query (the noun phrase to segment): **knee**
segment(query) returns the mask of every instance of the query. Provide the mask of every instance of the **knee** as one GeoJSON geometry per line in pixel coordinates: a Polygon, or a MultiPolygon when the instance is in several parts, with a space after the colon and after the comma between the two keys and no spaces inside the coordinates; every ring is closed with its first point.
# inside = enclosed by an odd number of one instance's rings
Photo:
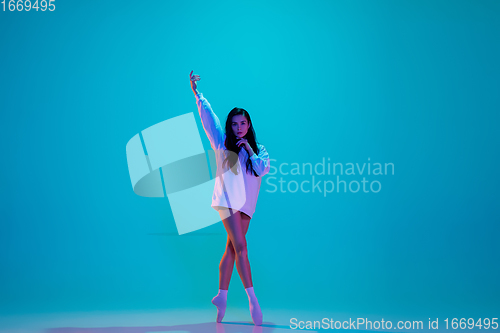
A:
{"type": "Polygon", "coordinates": [[[237,242],[236,244],[232,244],[234,245],[234,251],[235,255],[239,256],[244,255],[247,253],[247,246],[246,241],[241,241],[243,242],[237,242]]]}
{"type": "Polygon", "coordinates": [[[234,257],[235,255],[235,251],[233,246],[231,242],[230,242],[226,245],[225,254],[227,256],[234,257]]]}

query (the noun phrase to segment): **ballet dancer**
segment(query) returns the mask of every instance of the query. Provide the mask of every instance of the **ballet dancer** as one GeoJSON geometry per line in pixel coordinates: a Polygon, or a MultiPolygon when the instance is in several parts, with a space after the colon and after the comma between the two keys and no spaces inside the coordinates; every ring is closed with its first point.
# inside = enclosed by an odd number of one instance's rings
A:
{"type": "Polygon", "coordinates": [[[219,266],[219,290],[217,295],[212,299],[212,303],[217,307],[217,323],[221,322],[225,314],[228,289],[233,269],[235,263],[249,300],[249,306],[252,320],[255,325],[261,325],[263,316],[253,287],[250,264],[248,260],[246,234],[256,206],[262,177],[268,173],[270,168],[269,156],[264,146],[256,141],[256,135],[249,113],[241,108],[232,108],[227,117],[224,130],[206,98],[197,90],[197,82],[201,77],[190,72],[190,83],[195,97],[203,127],[216,154],[217,168],[217,174],[211,206],[218,211],[228,235],[226,247],[219,266]]]}

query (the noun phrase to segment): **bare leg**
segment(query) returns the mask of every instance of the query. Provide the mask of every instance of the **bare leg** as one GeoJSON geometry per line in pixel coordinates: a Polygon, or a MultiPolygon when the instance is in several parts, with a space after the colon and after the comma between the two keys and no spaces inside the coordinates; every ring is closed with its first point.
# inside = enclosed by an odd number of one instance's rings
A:
{"type": "MultiPolygon", "coordinates": [[[[235,253],[233,245],[228,234],[226,247],[225,252],[221,260],[219,268],[219,289],[224,290],[228,290],[234,266],[235,258],[235,253]]],[[[251,218],[245,214],[240,212],[244,236],[247,232],[251,218]]]]}
{"type": "MultiPolygon", "coordinates": [[[[242,220],[242,213],[233,209],[229,217],[221,219],[228,234],[228,238],[233,246],[234,252],[234,258],[238,272],[245,288],[249,288],[253,286],[252,283],[250,265],[247,254],[247,245],[245,236],[248,226],[244,226],[244,222],[242,220]]],[[[228,216],[221,213],[221,217],[228,216]]]]}
{"type": "Polygon", "coordinates": [[[244,214],[236,210],[229,209],[230,214],[226,211],[219,210],[223,223],[228,234],[228,238],[226,246],[226,250],[221,261],[220,267],[220,287],[219,294],[213,298],[212,303],[217,306],[217,322],[221,322],[224,316],[227,300],[227,292],[233,268],[233,262],[236,262],[237,269],[246,291],[249,299],[250,312],[255,325],[261,326],[262,322],[262,313],[253,289],[250,267],[247,254],[246,233],[248,229],[250,218],[244,214]]]}

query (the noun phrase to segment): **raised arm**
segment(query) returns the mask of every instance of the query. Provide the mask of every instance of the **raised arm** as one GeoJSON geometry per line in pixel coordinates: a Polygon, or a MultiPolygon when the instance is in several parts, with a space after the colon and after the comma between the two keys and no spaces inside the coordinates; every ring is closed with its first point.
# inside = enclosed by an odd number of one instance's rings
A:
{"type": "Polygon", "coordinates": [[[254,153],[250,158],[252,162],[253,168],[257,174],[261,177],[268,173],[270,170],[270,162],[269,155],[267,151],[263,145],[259,145],[259,153],[258,155],[254,153]]]}
{"type": "Polygon", "coordinates": [[[194,75],[192,70],[190,74],[190,79],[192,90],[195,95],[199,113],[202,123],[204,129],[210,141],[211,145],[214,150],[222,148],[224,145],[223,139],[224,137],[224,133],[218,117],[213,111],[210,104],[204,96],[203,98],[203,94],[198,91],[196,81],[200,80],[200,75],[194,75]]]}

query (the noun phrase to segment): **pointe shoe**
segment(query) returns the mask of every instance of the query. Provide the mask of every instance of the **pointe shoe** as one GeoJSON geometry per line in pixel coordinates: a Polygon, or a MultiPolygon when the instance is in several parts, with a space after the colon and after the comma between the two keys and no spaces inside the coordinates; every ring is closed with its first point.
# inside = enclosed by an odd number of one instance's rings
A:
{"type": "Polygon", "coordinates": [[[250,301],[249,306],[251,315],[253,323],[258,326],[262,325],[263,315],[260,307],[257,300],[256,302],[255,300],[255,304],[252,304],[250,301]]]}
{"type": "Polygon", "coordinates": [[[221,298],[222,297],[215,296],[212,300],[212,304],[214,304],[217,308],[217,313],[216,322],[220,324],[225,314],[226,307],[227,301],[221,298]]]}

